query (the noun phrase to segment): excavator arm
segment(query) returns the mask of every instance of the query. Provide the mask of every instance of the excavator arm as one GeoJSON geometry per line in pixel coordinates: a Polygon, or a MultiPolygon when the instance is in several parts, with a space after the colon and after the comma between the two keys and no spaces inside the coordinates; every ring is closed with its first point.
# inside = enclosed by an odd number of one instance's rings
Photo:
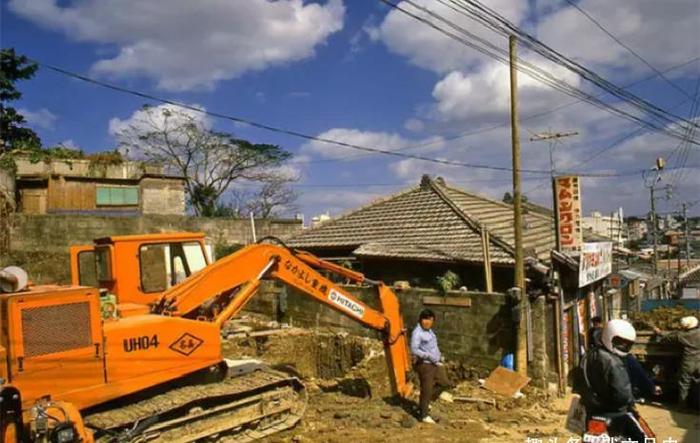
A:
{"type": "Polygon", "coordinates": [[[394,393],[404,397],[409,396],[412,388],[407,379],[407,373],[410,368],[406,333],[400,313],[397,296],[391,289],[380,282],[369,280],[362,274],[322,260],[306,252],[294,251],[286,247],[265,243],[258,243],[247,247],[210,265],[164,293],[159,301],[153,305],[152,311],[159,314],[177,316],[213,322],[221,327],[226,321],[240,312],[257,291],[263,278],[273,278],[295,288],[318,301],[368,327],[382,332],[394,393]],[[322,269],[342,276],[356,283],[369,283],[376,287],[380,304],[380,311],[373,309],[322,275],[317,269],[322,269]]]}

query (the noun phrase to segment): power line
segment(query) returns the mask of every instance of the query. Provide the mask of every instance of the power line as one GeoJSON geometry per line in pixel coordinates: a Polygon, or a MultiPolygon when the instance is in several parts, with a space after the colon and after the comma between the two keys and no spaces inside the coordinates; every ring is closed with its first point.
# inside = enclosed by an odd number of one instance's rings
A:
{"type": "MultiPolygon", "coordinates": [[[[678,145],[683,147],[679,160],[675,164],[681,168],[672,178],[671,185],[672,187],[677,186],[684,178],[687,172],[684,167],[692,153],[690,143],[687,141],[693,138],[695,132],[695,128],[689,128],[687,132],[687,137],[686,141],[683,141],[678,145]]],[[[695,97],[689,112],[689,119],[697,118],[700,104],[700,76],[696,82],[695,97]]]]}
{"type": "MultiPolygon", "coordinates": [[[[441,140],[436,140],[432,142],[413,144],[396,149],[394,151],[405,151],[429,146],[443,142],[448,142],[475,135],[488,132],[509,126],[511,122],[507,120],[503,123],[468,131],[449,137],[442,137],[441,140]]],[[[557,106],[549,110],[535,113],[522,117],[520,122],[527,121],[548,115],[571,106],[579,104],[584,101],[578,99],[557,106]]],[[[373,154],[358,154],[360,155],[346,156],[341,158],[300,161],[290,161],[290,163],[299,164],[332,163],[337,162],[350,161],[371,156],[373,154]]],[[[674,65],[661,71],[661,73],[668,73],[683,68],[700,60],[700,57],[695,57],[678,64],[674,65]]],[[[653,74],[622,86],[622,88],[627,89],[658,77],[658,74],[653,74]]],[[[598,98],[602,97],[608,93],[603,92],[595,96],[598,98]]],[[[670,109],[675,109],[680,105],[676,105],[670,109]]],[[[689,100],[685,100],[680,104],[684,104],[689,100]]]]}
{"type": "MultiPolygon", "coordinates": [[[[453,3],[458,3],[466,16],[470,17],[490,29],[505,36],[516,35],[524,45],[545,58],[577,74],[582,78],[607,91],[630,104],[662,121],[666,121],[670,124],[677,124],[681,122],[691,126],[698,126],[697,124],[664,110],[657,106],[619,87],[583,65],[565,56],[521,29],[494,10],[475,0],[447,0],[453,3]]],[[[443,4],[445,0],[437,0],[443,4]]]]}
{"type": "MultiPolygon", "coordinates": [[[[644,131],[645,127],[639,127],[617,139],[612,143],[597,151],[582,161],[578,163],[578,167],[584,166],[600,156],[601,155],[613,149],[628,140],[640,134],[644,131]]],[[[542,188],[548,184],[549,180],[545,180],[538,185],[524,192],[526,193],[530,193],[542,188]]],[[[674,110],[686,104],[691,99],[685,99],[672,107],[674,110]]],[[[695,99],[700,98],[700,91],[696,91],[695,99]]]]}
{"type": "Polygon", "coordinates": [[[664,74],[651,64],[638,53],[631,48],[610,32],[578,4],[572,0],[564,0],[577,10],[609,37],[643,63],[665,81],[672,87],[688,98],[693,98],[686,91],[667,78],[664,74]]]}
{"type": "MultiPolygon", "coordinates": [[[[656,121],[649,121],[600,100],[595,96],[585,92],[555,77],[549,72],[526,61],[519,62],[519,69],[529,76],[566,94],[580,99],[614,114],[677,138],[683,137],[677,127],[683,119],[659,108],[623,90],[589,70],[563,56],[522,31],[493,11],[480,5],[477,7],[489,11],[491,18],[482,12],[476,13],[461,3],[456,7],[448,4],[443,0],[436,0],[440,3],[503,35],[518,35],[530,49],[548,59],[576,73],[581,77],[592,82],[611,94],[652,116],[656,121]]],[[[421,6],[410,0],[404,0],[405,3],[443,23],[458,33],[469,38],[467,39],[450,31],[390,0],[379,0],[391,7],[433,28],[446,36],[501,62],[506,64],[505,50],[491,43],[429,9],[421,6]]],[[[693,140],[694,145],[700,143],[693,140]]],[[[449,2],[455,5],[455,0],[449,2]]],[[[467,2],[473,4],[479,2],[467,2]]]]}
{"type": "MultiPolygon", "coordinates": [[[[308,140],[316,141],[362,151],[418,160],[439,164],[469,168],[502,171],[511,171],[511,168],[491,165],[476,164],[403,153],[389,150],[369,147],[311,135],[294,130],[278,127],[244,118],[198,108],[184,103],[158,97],[150,94],[104,82],[51,65],[35,60],[30,60],[43,67],[66,76],[113,90],[135,96],[152,101],[163,103],[222,119],[227,120],[272,132],[284,134],[308,140]]],[[[543,174],[548,172],[541,170],[523,170],[520,172],[535,174],[543,174]]]]}
{"type": "MultiPolygon", "coordinates": [[[[182,103],[162,98],[149,94],[98,80],[38,61],[31,60],[39,65],[63,75],[113,90],[140,97],[145,99],[175,106],[221,119],[228,120],[276,133],[280,133],[309,140],[313,140],[357,150],[404,158],[414,159],[439,164],[477,169],[512,172],[510,167],[469,163],[423,156],[363,146],[331,139],[309,135],[298,131],[273,126],[248,119],[206,110],[182,103]]],[[[618,174],[614,173],[583,173],[569,172],[580,176],[599,177],[606,177],[632,175],[641,172],[637,170],[618,174]]],[[[551,171],[532,169],[520,169],[523,173],[548,175],[551,171]]]]}

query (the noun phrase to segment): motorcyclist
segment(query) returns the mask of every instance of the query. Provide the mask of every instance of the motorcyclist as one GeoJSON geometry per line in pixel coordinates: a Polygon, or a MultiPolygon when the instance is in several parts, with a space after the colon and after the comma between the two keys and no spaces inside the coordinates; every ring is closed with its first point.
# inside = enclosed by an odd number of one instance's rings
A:
{"type": "Polygon", "coordinates": [[[608,322],[602,332],[601,337],[601,346],[593,348],[585,355],[581,365],[585,382],[585,387],[582,394],[582,400],[587,412],[588,418],[593,416],[604,417],[609,420],[608,431],[611,436],[622,436],[629,439],[644,442],[646,437],[651,437],[641,424],[634,408],[635,399],[633,393],[632,384],[625,360],[636,338],[636,332],[633,326],[625,320],[616,319],[608,322]]]}

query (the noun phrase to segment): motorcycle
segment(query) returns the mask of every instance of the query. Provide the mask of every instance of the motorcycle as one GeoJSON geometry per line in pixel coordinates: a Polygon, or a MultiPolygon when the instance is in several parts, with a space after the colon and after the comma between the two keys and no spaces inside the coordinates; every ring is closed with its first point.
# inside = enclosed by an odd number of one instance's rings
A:
{"type": "MultiPolygon", "coordinates": [[[[630,441],[630,437],[624,434],[626,430],[620,429],[619,425],[615,426],[612,418],[603,416],[592,416],[587,419],[585,429],[582,435],[582,443],[620,443],[630,441]]],[[[644,434],[645,439],[638,443],[642,443],[648,439],[654,439],[655,435],[645,420],[641,417],[636,409],[632,409],[631,413],[644,434]]]]}

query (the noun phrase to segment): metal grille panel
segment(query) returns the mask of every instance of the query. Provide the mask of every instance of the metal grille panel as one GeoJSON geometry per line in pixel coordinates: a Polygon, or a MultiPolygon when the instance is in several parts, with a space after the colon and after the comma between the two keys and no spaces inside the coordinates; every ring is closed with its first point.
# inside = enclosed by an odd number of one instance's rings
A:
{"type": "Polygon", "coordinates": [[[24,346],[24,354],[25,358],[88,347],[93,345],[90,317],[90,305],[87,301],[74,303],[40,307],[24,308],[21,313],[22,319],[22,334],[24,346]]]}

